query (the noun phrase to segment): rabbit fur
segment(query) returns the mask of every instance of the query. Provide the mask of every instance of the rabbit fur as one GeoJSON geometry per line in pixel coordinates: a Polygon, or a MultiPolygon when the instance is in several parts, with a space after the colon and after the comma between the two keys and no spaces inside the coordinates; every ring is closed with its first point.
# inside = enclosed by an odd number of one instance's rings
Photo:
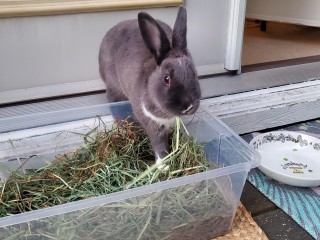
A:
{"type": "Polygon", "coordinates": [[[137,20],[129,20],[121,22],[109,30],[103,39],[100,47],[99,58],[99,69],[101,77],[106,84],[106,89],[107,97],[110,102],[129,100],[132,106],[134,116],[146,131],[154,151],[158,165],[170,150],[168,137],[170,130],[176,116],[195,113],[199,105],[201,93],[196,71],[192,58],[187,48],[187,13],[185,7],[180,7],[178,13],[173,30],[166,24],[153,18],[148,14],[144,12],[139,12],[137,20]]]}

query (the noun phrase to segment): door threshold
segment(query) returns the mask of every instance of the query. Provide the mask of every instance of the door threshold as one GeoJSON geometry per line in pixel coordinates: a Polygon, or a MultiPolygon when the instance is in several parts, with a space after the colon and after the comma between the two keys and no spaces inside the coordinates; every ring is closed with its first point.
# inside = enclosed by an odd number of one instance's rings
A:
{"type": "Polygon", "coordinates": [[[257,71],[269,69],[276,68],[291,66],[295,65],[311,63],[316,62],[320,62],[320,55],[315,55],[317,56],[300,57],[302,58],[289,59],[276,61],[260,63],[247,65],[243,65],[241,69],[242,74],[243,73],[257,71]]]}

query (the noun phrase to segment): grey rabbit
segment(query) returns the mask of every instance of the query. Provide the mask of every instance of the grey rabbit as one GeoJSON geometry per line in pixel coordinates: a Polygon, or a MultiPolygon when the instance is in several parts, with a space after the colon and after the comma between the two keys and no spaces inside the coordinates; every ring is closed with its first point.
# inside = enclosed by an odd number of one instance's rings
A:
{"type": "Polygon", "coordinates": [[[187,114],[194,114],[199,106],[201,93],[196,71],[193,61],[187,48],[187,13],[185,7],[180,7],[178,13],[173,30],[166,24],[160,21],[155,19],[145,12],[139,12],[137,20],[129,20],[121,22],[109,30],[103,39],[100,47],[99,58],[99,69],[101,77],[106,82],[106,89],[107,97],[110,102],[129,100],[132,106],[134,116],[146,131],[154,151],[158,166],[161,167],[161,159],[165,157],[169,151],[169,139],[170,129],[176,117],[187,114]]]}

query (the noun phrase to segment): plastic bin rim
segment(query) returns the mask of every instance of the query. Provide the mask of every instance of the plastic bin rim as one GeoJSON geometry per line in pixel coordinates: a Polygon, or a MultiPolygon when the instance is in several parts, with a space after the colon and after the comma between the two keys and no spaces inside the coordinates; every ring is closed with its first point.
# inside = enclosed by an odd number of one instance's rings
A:
{"type": "MultiPolygon", "coordinates": [[[[252,153],[254,157],[250,161],[252,168],[259,166],[261,162],[261,156],[252,146],[247,143],[236,133],[228,126],[217,117],[210,112],[207,107],[200,104],[200,107],[198,111],[199,115],[207,114],[211,119],[211,121],[208,120],[208,118],[202,118],[207,124],[217,130],[221,135],[221,132],[225,132],[226,130],[231,134],[236,137],[236,139],[240,142],[252,153]],[[218,123],[219,125],[212,125],[212,119],[218,123]]],[[[47,115],[53,114],[56,116],[64,116],[63,112],[64,113],[68,113],[72,112],[73,113],[81,111],[90,110],[103,109],[108,107],[117,106],[123,106],[130,105],[130,101],[124,101],[120,102],[116,102],[99,104],[91,106],[80,107],[78,108],[61,110],[48,112],[44,113],[30,114],[23,116],[16,116],[8,118],[0,119],[0,126],[2,122],[5,127],[7,122],[13,123],[17,120],[26,119],[38,118],[42,118],[46,119],[47,115]]],[[[47,125],[69,122],[85,119],[83,118],[78,119],[75,116],[73,120],[62,121],[64,120],[49,122],[47,125]]],[[[45,122],[41,122],[38,126],[31,126],[30,129],[37,127],[44,126],[46,125],[45,122]]],[[[17,131],[25,129],[26,128],[20,127],[17,131]]],[[[96,115],[90,117],[96,117],[96,115]]],[[[104,115],[103,113],[99,115],[104,115]]],[[[0,131],[1,134],[1,128],[0,131]]]]}
{"type": "MultiPolygon", "coordinates": [[[[251,168],[258,166],[260,161],[260,156],[256,151],[225,124],[215,116],[210,113],[205,107],[201,106],[201,110],[208,114],[224,128],[237,138],[240,141],[255,155],[253,160],[245,162],[204,172],[171,180],[148,185],[101,196],[60,205],[47,208],[0,218],[0,227],[8,226],[39,219],[88,208],[108,203],[124,200],[131,197],[135,197],[167,189],[181,186],[195,182],[211,179],[242,171],[249,172],[251,168]],[[58,214],[59,210],[63,210],[58,214]]],[[[126,101],[122,102],[101,104],[87,107],[82,107],[71,110],[76,111],[87,109],[97,108],[105,106],[112,106],[127,105],[130,103],[126,101]]],[[[41,115],[44,116],[48,113],[40,113],[38,114],[31,114],[27,116],[29,117],[41,115]]],[[[58,112],[64,112],[70,110],[64,110],[60,111],[53,111],[49,113],[58,112]]],[[[207,124],[212,125],[207,119],[203,119],[207,124]]],[[[19,119],[18,115],[17,117],[12,117],[15,119],[19,119]]],[[[75,121],[80,119],[74,119],[75,121]]],[[[219,128],[221,130],[220,125],[219,128]]]]}

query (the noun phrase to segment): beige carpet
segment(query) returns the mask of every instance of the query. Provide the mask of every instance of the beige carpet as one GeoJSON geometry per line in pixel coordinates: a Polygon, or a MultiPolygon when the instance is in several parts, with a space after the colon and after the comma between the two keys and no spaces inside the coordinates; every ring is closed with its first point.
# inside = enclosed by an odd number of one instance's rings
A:
{"type": "Polygon", "coordinates": [[[305,26],[273,22],[267,22],[267,31],[265,32],[260,31],[259,25],[252,21],[246,21],[242,57],[242,65],[247,65],[259,63],[268,62],[291,59],[305,57],[320,55],[320,28],[310,27],[305,26]]]}

